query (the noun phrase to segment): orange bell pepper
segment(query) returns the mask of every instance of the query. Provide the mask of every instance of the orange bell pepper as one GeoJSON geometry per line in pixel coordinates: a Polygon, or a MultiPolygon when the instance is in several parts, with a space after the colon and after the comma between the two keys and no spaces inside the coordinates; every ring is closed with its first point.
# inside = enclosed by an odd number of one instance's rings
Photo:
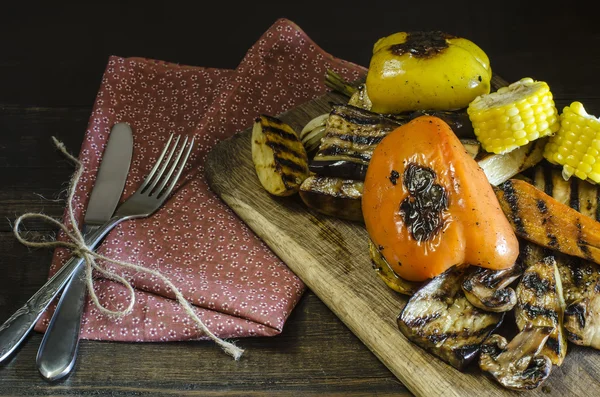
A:
{"type": "Polygon", "coordinates": [[[451,128],[440,118],[429,116],[421,116],[391,132],[376,147],[367,170],[362,199],[362,209],[367,232],[395,272],[402,278],[412,281],[422,281],[437,276],[453,265],[468,264],[494,269],[505,269],[513,266],[519,253],[518,241],[510,224],[501,209],[492,187],[480,167],[466,152],[451,128]]]}

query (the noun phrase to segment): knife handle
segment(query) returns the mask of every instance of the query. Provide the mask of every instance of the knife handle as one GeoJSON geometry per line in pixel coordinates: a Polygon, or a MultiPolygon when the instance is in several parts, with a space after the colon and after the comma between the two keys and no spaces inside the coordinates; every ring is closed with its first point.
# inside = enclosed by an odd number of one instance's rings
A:
{"type": "MultiPolygon", "coordinates": [[[[73,274],[82,260],[77,257],[73,257],[58,270],[53,277],[48,280],[27,302],[24,306],[19,309],[7,320],[0,327],[0,362],[4,361],[23,341],[27,335],[41,316],[44,311],[72,277],[73,274]]],[[[106,223],[97,230],[86,237],[85,241],[89,248],[95,248],[106,234],[119,223],[124,219],[117,217],[113,217],[106,223]]]]}
{"type": "Polygon", "coordinates": [[[71,370],[75,363],[78,349],[82,315],[86,296],[86,283],[85,279],[86,267],[81,262],[72,277],[64,289],[56,309],[40,345],[36,360],[37,367],[43,378],[49,381],[55,381],[67,375],[71,370]]]}

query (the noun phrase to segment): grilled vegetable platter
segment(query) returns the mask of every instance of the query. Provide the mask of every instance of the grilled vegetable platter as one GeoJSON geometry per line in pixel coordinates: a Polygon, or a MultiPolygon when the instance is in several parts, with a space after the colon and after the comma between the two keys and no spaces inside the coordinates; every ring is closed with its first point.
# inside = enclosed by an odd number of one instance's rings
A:
{"type": "Polygon", "coordinates": [[[487,54],[472,41],[442,32],[398,32],[376,41],[365,81],[348,83],[329,70],[325,80],[329,87],[346,95],[347,102],[331,104],[331,110],[313,119],[298,132],[272,115],[258,114],[252,132],[252,159],[260,184],[273,196],[298,195],[307,207],[326,216],[341,218],[363,225],[369,235],[368,248],[374,273],[392,290],[410,297],[406,305],[389,316],[397,316],[398,333],[460,371],[474,366],[506,388],[516,390],[537,389],[567,357],[570,343],[600,350],[600,191],[596,183],[600,182],[600,120],[586,112],[583,103],[575,101],[560,111],[555,105],[549,84],[527,77],[507,84],[493,74],[487,54]],[[512,322],[513,333],[503,333],[507,321],[512,322]]]}

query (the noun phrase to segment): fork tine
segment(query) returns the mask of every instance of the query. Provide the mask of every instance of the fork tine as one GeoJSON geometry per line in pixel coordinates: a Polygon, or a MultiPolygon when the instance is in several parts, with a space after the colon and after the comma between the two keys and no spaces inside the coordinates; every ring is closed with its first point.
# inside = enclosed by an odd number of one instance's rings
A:
{"type": "Polygon", "coordinates": [[[166,169],[170,162],[172,157],[176,150],[181,136],[177,136],[173,145],[167,157],[164,161],[158,172],[154,177],[148,188],[147,186],[146,193],[147,191],[150,195],[162,177],[166,169]]]}
{"type": "MultiPolygon", "coordinates": [[[[194,143],[194,138],[192,138],[185,154],[181,160],[177,174],[173,177],[170,184],[160,197],[161,198],[165,198],[170,194],[179,178],[189,157],[193,147],[194,143]]],[[[184,147],[181,151],[183,152],[184,147]]]]}
{"type": "Polygon", "coordinates": [[[171,134],[164,148],[157,161],[156,161],[154,166],[148,175],[144,180],[142,184],[138,189],[140,192],[144,190],[158,169],[164,157],[168,150],[170,144],[173,138],[174,134],[171,134]]]}
{"type": "Polygon", "coordinates": [[[151,196],[152,195],[160,196],[161,191],[162,191],[169,181],[178,164],[181,157],[185,149],[189,137],[186,136],[182,145],[167,174],[163,179],[162,183],[156,188],[154,192],[150,192],[151,196]]]}

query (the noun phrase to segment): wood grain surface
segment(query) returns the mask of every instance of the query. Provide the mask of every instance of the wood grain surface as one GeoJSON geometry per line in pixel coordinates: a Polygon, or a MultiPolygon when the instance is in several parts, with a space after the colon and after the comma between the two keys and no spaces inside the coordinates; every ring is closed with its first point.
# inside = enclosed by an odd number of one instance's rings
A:
{"type": "MultiPolygon", "coordinates": [[[[516,393],[503,388],[479,370],[477,365],[471,365],[463,374],[408,341],[397,328],[396,319],[406,301],[406,297],[396,293],[387,287],[371,268],[368,252],[368,236],[362,224],[329,217],[308,209],[297,196],[283,198],[272,196],[263,189],[256,175],[251,157],[251,129],[217,145],[208,156],[205,173],[211,187],[273,250],[345,324],[398,378],[416,396],[455,396],[476,395],[484,392],[486,396],[512,395],[516,393]]],[[[555,367],[543,386],[526,394],[532,396],[600,395],[600,358],[596,351],[571,345],[566,359],[562,367],[555,367]]],[[[343,102],[344,99],[334,94],[328,94],[279,116],[298,131],[312,118],[329,111],[331,102],[343,102]]]]}

